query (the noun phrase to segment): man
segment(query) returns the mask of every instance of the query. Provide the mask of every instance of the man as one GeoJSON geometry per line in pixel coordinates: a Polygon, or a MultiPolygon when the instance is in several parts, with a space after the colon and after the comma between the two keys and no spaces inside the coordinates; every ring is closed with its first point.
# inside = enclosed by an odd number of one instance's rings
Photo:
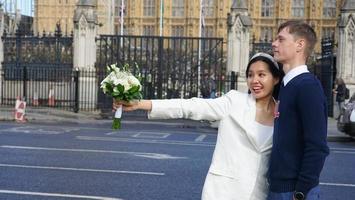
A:
{"type": "Polygon", "coordinates": [[[329,150],[326,140],[327,134],[327,109],[326,99],[319,80],[312,74],[308,70],[305,64],[307,59],[313,50],[317,40],[314,30],[307,24],[298,20],[291,20],[280,25],[277,36],[272,45],[275,60],[283,64],[283,69],[286,74],[281,85],[279,96],[279,104],[274,124],[273,148],[272,149],[269,172],[269,179],[270,189],[268,200],[312,200],[319,199],[319,177],[329,150]]]}

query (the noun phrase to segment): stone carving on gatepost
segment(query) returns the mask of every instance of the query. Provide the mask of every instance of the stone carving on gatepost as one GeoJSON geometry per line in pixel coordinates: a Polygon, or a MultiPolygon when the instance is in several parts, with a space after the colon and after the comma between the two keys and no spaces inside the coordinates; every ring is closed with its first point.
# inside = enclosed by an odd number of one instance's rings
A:
{"type": "Polygon", "coordinates": [[[231,13],[228,13],[227,24],[228,22],[228,31],[227,68],[228,73],[233,71],[238,74],[238,84],[237,88],[243,90],[247,90],[245,79],[245,70],[249,59],[250,39],[250,32],[252,24],[251,18],[249,17],[247,8],[246,1],[238,0],[234,0],[231,9],[231,13]]]}
{"type": "MultiPolygon", "coordinates": [[[[80,74],[79,81],[79,102],[88,103],[85,105],[90,105],[95,106],[97,102],[97,97],[94,97],[94,95],[89,96],[89,94],[97,94],[98,87],[97,86],[97,81],[95,76],[96,48],[97,25],[98,25],[97,21],[96,7],[97,3],[96,0],[79,0],[76,6],[73,19],[74,23],[74,32],[73,37],[74,54],[73,59],[74,68],[78,70],[80,74]],[[86,85],[90,85],[90,87],[82,87],[86,85]]],[[[83,106],[80,104],[79,108],[83,106]]]]}
{"type": "Polygon", "coordinates": [[[339,21],[338,22],[339,33],[337,53],[337,77],[341,77],[345,82],[347,86],[350,90],[350,95],[355,92],[355,49],[354,51],[355,45],[355,0],[346,0],[343,4],[339,21]]]}

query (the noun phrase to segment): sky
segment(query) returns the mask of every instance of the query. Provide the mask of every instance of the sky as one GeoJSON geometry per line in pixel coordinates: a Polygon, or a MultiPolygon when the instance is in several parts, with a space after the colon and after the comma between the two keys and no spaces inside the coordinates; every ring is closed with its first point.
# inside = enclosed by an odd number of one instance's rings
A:
{"type": "Polygon", "coordinates": [[[21,14],[31,16],[33,16],[32,10],[33,6],[31,6],[34,2],[34,0],[0,0],[0,2],[4,5],[3,7],[6,12],[14,13],[15,11],[15,6],[17,3],[17,9],[20,9],[21,14]]]}

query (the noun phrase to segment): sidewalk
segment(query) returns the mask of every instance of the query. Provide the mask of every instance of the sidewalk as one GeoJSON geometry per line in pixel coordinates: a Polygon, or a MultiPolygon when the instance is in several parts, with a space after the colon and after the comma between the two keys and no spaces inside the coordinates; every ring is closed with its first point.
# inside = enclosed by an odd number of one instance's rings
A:
{"type": "MultiPolygon", "coordinates": [[[[112,118],[106,116],[108,115],[103,115],[99,112],[84,112],[74,113],[73,111],[69,111],[52,108],[48,108],[40,107],[36,108],[30,107],[26,109],[26,118],[28,121],[28,123],[37,123],[60,124],[97,124],[102,125],[107,124],[108,127],[110,127],[112,122],[112,118]]],[[[169,126],[177,126],[187,128],[191,127],[204,128],[211,128],[209,123],[197,121],[181,119],[167,120],[148,120],[146,111],[135,111],[133,112],[124,112],[123,117],[122,124],[155,124],[169,126]]],[[[6,107],[0,107],[0,121],[14,121],[14,108],[6,107]]]]}
{"type": "MultiPolygon", "coordinates": [[[[28,123],[35,123],[64,124],[68,123],[81,124],[101,124],[99,125],[107,124],[109,127],[113,120],[103,116],[98,112],[83,112],[75,113],[72,111],[67,111],[58,109],[50,108],[45,108],[41,107],[37,108],[30,108],[32,107],[26,109],[26,118],[28,119],[28,123]]],[[[135,124],[139,123],[144,124],[155,124],[169,126],[177,126],[186,128],[191,127],[204,128],[213,129],[209,123],[197,121],[180,119],[170,120],[148,120],[146,112],[140,111],[134,112],[125,112],[124,117],[123,124],[135,124]]],[[[328,118],[328,139],[350,139],[350,137],[343,133],[337,130],[337,121],[333,118],[328,118]]],[[[14,114],[13,112],[14,108],[6,107],[0,107],[0,121],[14,121],[14,114]]]]}

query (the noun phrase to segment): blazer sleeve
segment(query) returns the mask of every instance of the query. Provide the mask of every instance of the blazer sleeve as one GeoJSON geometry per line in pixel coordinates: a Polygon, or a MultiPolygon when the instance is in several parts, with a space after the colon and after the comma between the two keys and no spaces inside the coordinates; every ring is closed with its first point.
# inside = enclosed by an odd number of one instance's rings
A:
{"type": "Polygon", "coordinates": [[[200,98],[182,99],[158,100],[152,100],[152,110],[148,114],[148,119],[171,119],[182,118],[196,120],[203,120],[214,121],[219,120],[223,118],[223,116],[227,115],[231,109],[232,105],[233,98],[236,98],[236,91],[231,91],[221,97],[214,99],[204,99],[200,98]]]}

